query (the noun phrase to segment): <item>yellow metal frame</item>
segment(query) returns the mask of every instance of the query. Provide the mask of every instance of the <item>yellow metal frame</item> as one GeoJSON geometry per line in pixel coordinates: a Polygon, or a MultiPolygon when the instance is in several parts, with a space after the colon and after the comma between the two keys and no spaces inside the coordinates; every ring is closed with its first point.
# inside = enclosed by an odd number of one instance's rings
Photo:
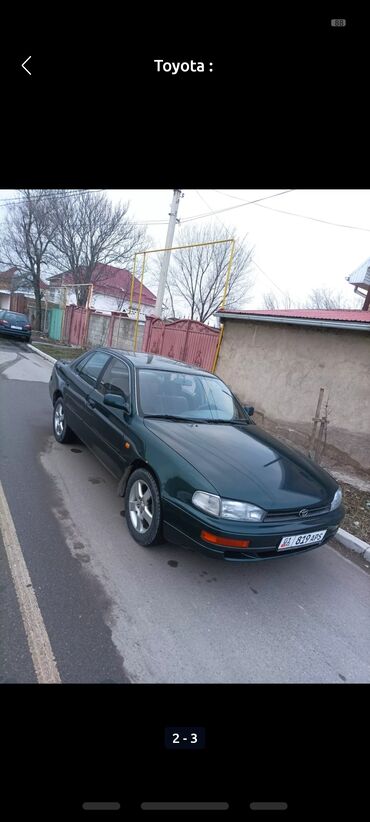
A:
{"type": "Polygon", "coordinates": [[[220,324],[220,331],[217,346],[214,360],[212,368],[212,373],[215,373],[215,371],[218,359],[220,349],[224,331],[224,324],[220,324]]]}
{"type": "MultiPolygon", "coordinates": [[[[231,271],[235,248],[235,239],[227,239],[223,240],[219,240],[202,243],[198,243],[176,246],[168,248],[151,249],[146,251],[136,252],[134,259],[130,297],[129,311],[131,314],[133,299],[136,265],[136,260],[139,255],[143,255],[143,260],[140,283],[139,298],[136,316],[133,346],[133,351],[136,352],[137,339],[139,318],[141,303],[145,265],[146,259],[149,254],[178,250],[203,246],[209,246],[219,244],[231,243],[231,251],[227,271],[223,296],[220,308],[224,307],[231,271]]],[[[216,365],[223,332],[223,326],[221,326],[221,330],[212,372],[214,372],[216,365]]]]}

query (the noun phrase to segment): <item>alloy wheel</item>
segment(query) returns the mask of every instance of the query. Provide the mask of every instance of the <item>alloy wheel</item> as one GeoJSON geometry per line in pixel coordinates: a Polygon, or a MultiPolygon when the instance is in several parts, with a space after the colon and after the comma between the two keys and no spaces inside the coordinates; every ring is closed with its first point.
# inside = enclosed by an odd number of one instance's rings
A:
{"type": "Polygon", "coordinates": [[[131,487],[129,497],[129,514],[131,522],[134,528],[138,533],[143,534],[149,529],[153,519],[153,500],[151,492],[147,484],[142,480],[137,480],[131,487]]]}
{"type": "Polygon", "coordinates": [[[65,422],[63,406],[61,402],[57,402],[55,407],[54,416],[54,423],[56,435],[59,437],[63,436],[65,422]]]}

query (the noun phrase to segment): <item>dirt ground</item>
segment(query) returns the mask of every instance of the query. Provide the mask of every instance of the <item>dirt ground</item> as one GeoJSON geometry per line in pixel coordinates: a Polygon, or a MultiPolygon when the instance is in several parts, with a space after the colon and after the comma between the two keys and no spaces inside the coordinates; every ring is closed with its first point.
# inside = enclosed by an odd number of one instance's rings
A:
{"type": "Polygon", "coordinates": [[[342,490],[346,514],[341,527],[345,530],[362,540],[370,544],[370,493],[367,491],[362,491],[347,483],[340,482],[342,490]]]}

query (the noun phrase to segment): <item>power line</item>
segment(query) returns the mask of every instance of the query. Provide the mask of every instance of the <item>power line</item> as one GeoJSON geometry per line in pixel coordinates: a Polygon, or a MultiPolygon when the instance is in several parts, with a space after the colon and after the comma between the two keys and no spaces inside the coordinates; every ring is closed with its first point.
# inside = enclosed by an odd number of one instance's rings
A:
{"type": "Polygon", "coordinates": [[[211,207],[197,189],[196,192],[199,197],[210,210],[211,212],[222,226],[224,230],[228,233],[228,230],[225,225],[222,221],[218,216],[217,213],[212,210],[211,207]]]}
{"type": "MultiPolygon", "coordinates": [[[[232,206],[224,209],[212,210],[199,192],[195,191],[211,211],[199,214],[189,217],[182,218],[181,223],[189,222],[224,213],[228,211],[246,206],[251,205],[285,215],[292,216],[333,226],[370,233],[370,228],[361,227],[347,224],[341,224],[336,222],[275,208],[261,204],[264,200],[277,197],[295,191],[295,189],[291,189],[251,201],[245,201],[235,195],[231,195],[221,191],[213,190],[233,199],[241,200],[240,205],[232,206]]],[[[31,201],[33,202],[39,199],[46,199],[50,198],[59,199],[67,199],[79,194],[99,193],[107,189],[97,189],[91,190],[77,189],[75,190],[67,191],[62,194],[45,194],[38,197],[30,197],[31,201]]],[[[167,225],[167,220],[149,220],[147,221],[138,221],[133,224],[137,226],[154,226],[167,225]]],[[[23,203],[24,199],[11,198],[0,200],[0,207],[5,207],[9,205],[19,205],[23,203]]]]}
{"type": "Polygon", "coordinates": [[[286,215],[294,216],[300,218],[318,222],[338,227],[361,231],[370,232],[369,228],[360,227],[346,224],[338,224],[338,223],[310,216],[273,208],[274,207],[263,206],[256,202],[256,206],[279,213],[286,215]]]}
{"type": "MultiPolygon", "coordinates": [[[[252,261],[252,264],[256,266],[267,279],[286,297],[286,292],[283,291],[266,273],[255,261],[252,261]]],[[[209,204],[208,204],[199,192],[200,191],[195,191],[198,195],[203,201],[207,206],[209,208],[210,208],[209,204]]],[[[216,214],[216,217],[219,221],[225,230],[227,229],[218,216],[216,214]]],[[[248,232],[247,232],[240,243],[241,247],[246,237],[248,232]]]]}
{"type": "MultiPolygon", "coordinates": [[[[241,201],[242,203],[249,204],[249,202],[253,203],[258,202],[258,200],[254,201],[248,201],[243,198],[233,195],[227,193],[219,190],[212,190],[216,193],[222,194],[227,197],[241,201]]],[[[295,189],[291,189],[286,191],[285,191],[277,193],[278,194],[269,195],[269,197],[263,198],[261,199],[266,199],[270,198],[284,195],[296,191],[295,189]]]]}
{"type": "MultiPolygon", "coordinates": [[[[29,199],[29,201],[34,202],[44,199],[48,199],[52,198],[57,199],[66,199],[73,196],[77,194],[83,194],[96,193],[104,190],[99,189],[93,190],[76,189],[76,190],[65,191],[64,193],[56,194],[52,192],[32,197],[32,195],[29,199]]],[[[15,205],[21,204],[25,202],[25,198],[21,198],[13,198],[0,200],[0,206],[15,205]]]]}
{"type": "Polygon", "coordinates": [[[258,264],[254,261],[253,260],[253,265],[255,265],[268,280],[285,296],[286,296],[286,292],[285,292],[274,282],[258,264]]]}
{"type": "MultiPolygon", "coordinates": [[[[290,190],[286,190],[277,194],[271,195],[251,201],[243,201],[240,205],[232,206],[222,209],[220,209],[210,212],[214,215],[243,207],[257,203],[290,192],[290,190]]],[[[184,218],[180,221],[183,223],[193,221],[199,219],[210,216],[210,213],[202,213],[204,214],[199,214],[192,217],[184,218]]]]}
{"type": "MultiPolygon", "coordinates": [[[[277,209],[270,206],[262,206],[257,200],[252,203],[258,207],[259,207],[279,213],[292,216],[295,216],[300,218],[318,222],[338,227],[370,232],[370,229],[346,224],[340,224],[335,222],[313,217],[308,215],[304,215],[294,212],[281,209],[277,209]]],[[[223,194],[233,199],[241,200],[243,202],[247,204],[248,202],[236,196],[217,190],[213,190],[217,193],[223,194]]],[[[291,189],[290,192],[281,192],[284,193],[288,193],[298,191],[295,189],[291,189]]],[[[280,195],[272,195],[276,197],[280,195]]]]}

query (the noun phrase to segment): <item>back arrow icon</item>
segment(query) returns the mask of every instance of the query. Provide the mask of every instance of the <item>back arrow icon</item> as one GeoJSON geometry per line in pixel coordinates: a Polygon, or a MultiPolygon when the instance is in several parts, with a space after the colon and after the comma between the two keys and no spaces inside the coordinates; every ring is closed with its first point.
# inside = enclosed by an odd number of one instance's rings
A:
{"type": "Polygon", "coordinates": [[[31,72],[26,68],[26,64],[31,58],[31,56],[29,56],[24,62],[22,65],[22,67],[31,77],[31,72]]]}

